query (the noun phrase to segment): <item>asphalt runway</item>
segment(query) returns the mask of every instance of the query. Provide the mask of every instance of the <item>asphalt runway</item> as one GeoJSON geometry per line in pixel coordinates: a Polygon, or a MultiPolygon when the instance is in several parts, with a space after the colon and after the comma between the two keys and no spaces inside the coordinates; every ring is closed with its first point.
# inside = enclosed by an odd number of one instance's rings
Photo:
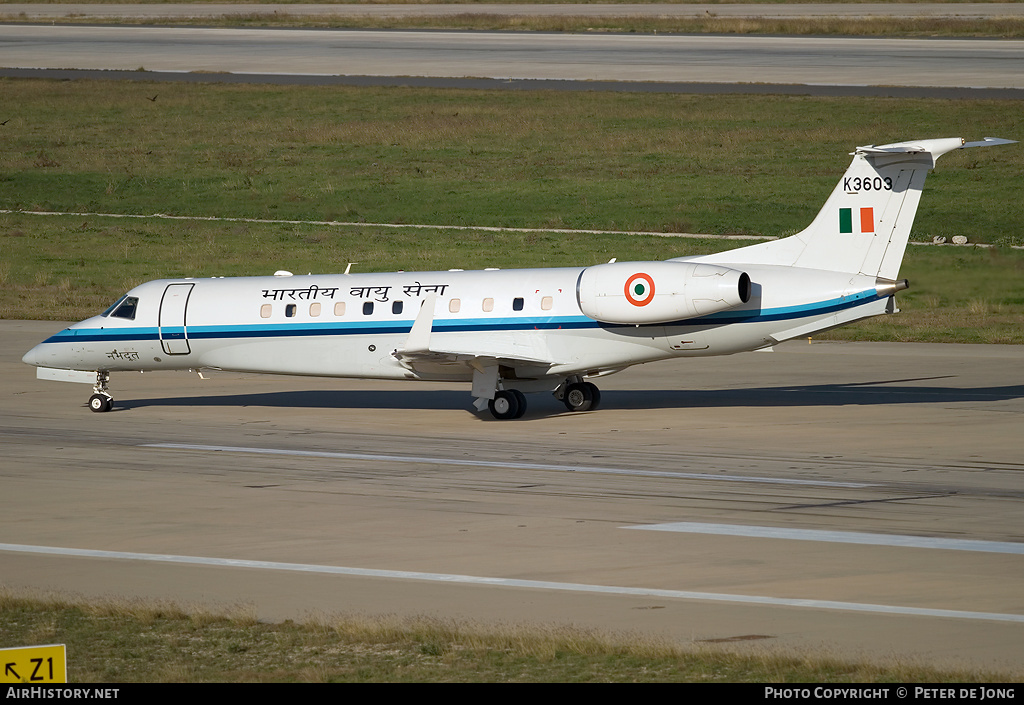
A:
{"type": "Polygon", "coordinates": [[[105,415],[87,411],[88,386],[39,381],[19,357],[61,325],[52,322],[0,321],[0,483],[0,582],[9,587],[247,607],[268,620],[332,613],[422,615],[471,621],[564,624],[665,637],[682,643],[736,649],[780,649],[882,661],[901,660],[1024,672],[1024,439],[1024,347],[790,342],[777,352],[646,365],[601,380],[603,409],[572,415],[547,395],[531,395],[530,412],[520,421],[498,422],[471,412],[466,386],[208,373],[117,374],[111,379],[116,409],[105,415]]]}
{"type": "Polygon", "coordinates": [[[11,69],[82,69],[147,72],[256,74],[383,77],[476,78],[507,80],[546,80],[847,86],[1024,89],[1024,40],[914,39],[695,35],[585,34],[490,32],[256,29],[90,26],[0,25],[0,67],[11,69]]]}

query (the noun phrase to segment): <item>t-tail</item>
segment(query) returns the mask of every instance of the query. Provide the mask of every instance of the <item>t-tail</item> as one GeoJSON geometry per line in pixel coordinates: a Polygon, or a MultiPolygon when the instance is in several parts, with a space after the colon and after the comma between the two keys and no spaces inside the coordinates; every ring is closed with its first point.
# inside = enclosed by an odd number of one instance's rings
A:
{"type": "Polygon", "coordinates": [[[942,155],[957,149],[1014,143],[1011,139],[989,138],[969,143],[960,138],[942,138],[860,147],[853,153],[853,161],[812,223],[800,233],[784,239],[699,258],[703,261],[727,260],[732,263],[766,264],[850,273],[876,277],[881,285],[906,286],[896,282],[928,171],[942,155]]]}

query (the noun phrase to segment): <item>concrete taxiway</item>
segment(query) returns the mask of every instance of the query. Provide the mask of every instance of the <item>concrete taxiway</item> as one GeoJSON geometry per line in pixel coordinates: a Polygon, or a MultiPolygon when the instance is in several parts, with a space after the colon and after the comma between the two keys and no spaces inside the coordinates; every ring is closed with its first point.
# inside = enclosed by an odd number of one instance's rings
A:
{"type": "Polygon", "coordinates": [[[870,3],[722,4],[604,3],[573,4],[458,3],[374,4],[291,3],[287,4],[255,3],[171,3],[149,4],[117,3],[88,4],[68,3],[4,3],[0,14],[18,18],[56,20],[65,19],[168,19],[215,18],[239,16],[282,15],[305,17],[447,17],[470,14],[521,17],[573,16],[578,17],[659,17],[682,18],[698,17],[791,19],[796,18],[939,18],[982,19],[1024,17],[1024,8],[1018,3],[870,3]]]}
{"type": "Polygon", "coordinates": [[[1024,671],[1024,437],[1024,347],[791,342],[776,352],[646,365],[602,380],[603,409],[572,415],[547,395],[532,395],[525,419],[502,423],[472,413],[464,386],[208,373],[116,374],[112,380],[115,410],[97,415],[85,407],[89,386],[38,381],[19,356],[61,324],[3,320],[0,324],[0,484],[0,583],[9,587],[248,606],[270,620],[319,613],[423,615],[466,620],[564,624],[657,635],[688,644],[730,643],[730,648],[782,648],[884,661],[891,659],[1024,671]]]}
{"type": "Polygon", "coordinates": [[[474,32],[83,26],[0,25],[0,66],[10,69],[88,69],[93,70],[186,73],[275,74],[293,76],[344,76],[691,83],[782,84],[955,88],[1024,89],[1024,40],[1001,40],[693,35],[573,34],[518,32],[474,32]]]}

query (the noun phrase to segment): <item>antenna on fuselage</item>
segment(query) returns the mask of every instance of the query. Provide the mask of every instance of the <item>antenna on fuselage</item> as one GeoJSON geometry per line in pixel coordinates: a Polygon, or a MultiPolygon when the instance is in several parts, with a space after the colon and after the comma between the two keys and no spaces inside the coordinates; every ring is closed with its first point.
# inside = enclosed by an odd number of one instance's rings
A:
{"type": "Polygon", "coordinates": [[[358,264],[358,262],[349,262],[344,272],[345,275],[349,275],[350,273],[351,268],[354,264],[358,264]]]}

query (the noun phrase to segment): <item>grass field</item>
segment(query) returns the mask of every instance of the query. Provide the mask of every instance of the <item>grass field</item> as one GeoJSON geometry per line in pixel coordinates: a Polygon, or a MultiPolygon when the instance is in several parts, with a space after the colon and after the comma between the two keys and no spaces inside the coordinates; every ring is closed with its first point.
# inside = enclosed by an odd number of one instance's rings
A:
{"type": "Polygon", "coordinates": [[[709,644],[680,645],[623,634],[605,634],[566,626],[482,625],[427,619],[399,619],[350,616],[312,618],[304,623],[260,624],[243,609],[220,613],[208,609],[112,600],[100,601],[29,597],[0,588],[0,645],[62,643],[67,645],[69,680],[76,683],[189,682],[591,682],[898,683],[1012,682],[1016,674],[942,670],[907,662],[884,667],[846,661],[826,653],[782,655],[755,648],[729,650],[709,644]]]}
{"type": "MultiPolygon", "coordinates": [[[[270,12],[255,8],[249,13],[198,18],[176,16],[172,18],[120,16],[110,20],[120,24],[168,24],[237,27],[278,27],[496,30],[564,32],[626,32],[812,35],[823,36],[951,37],[1024,38],[1024,20],[1018,17],[1002,16],[987,18],[963,17],[928,17],[890,18],[866,15],[858,18],[838,18],[816,17],[781,19],[754,17],[723,17],[710,10],[698,17],[645,16],[625,9],[619,16],[593,17],[577,14],[569,7],[562,15],[530,16],[484,12],[480,8],[501,0],[461,0],[451,3],[462,10],[456,14],[412,17],[359,15],[341,16],[325,7],[322,14],[296,14],[287,12],[293,0],[277,0],[280,8],[270,12]]],[[[37,21],[24,14],[5,13],[0,0],[0,20],[7,22],[37,21]]],[[[66,23],[95,22],[94,18],[78,14],[69,14],[60,20],[66,23]]],[[[346,5],[377,5],[391,0],[349,0],[346,5]]],[[[398,0],[397,4],[418,5],[429,0],[398,0]]],[[[754,4],[776,4],[785,0],[754,0],[754,4]]],[[[103,6],[106,0],[86,0],[87,5],[103,6]]],[[[884,5],[898,0],[871,0],[869,4],[884,5]]],[[[159,5],[172,0],[150,0],[142,4],[159,5]]],[[[247,0],[233,0],[231,4],[243,7],[248,4],[247,0]]],[[[614,0],[606,3],[614,7],[630,0],[614,0]]],[[[526,0],[526,4],[538,4],[545,0],[526,0]]],[[[724,0],[712,0],[711,4],[729,4],[724,0]]],[[[641,4],[652,4],[658,0],[641,0],[641,4]]],[[[795,4],[815,2],[811,0],[798,0],[795,4]]],[[[969,0],[951,0],[952,5],[969,0]]]]}
{"type": "MultiPolygon", "coordinates": [[[[0,132],[0,208],[13,210],[185,215],[352,222],[620,230],[785,236],[807,225],[845,169],[853,146],[925,136],[1018,137],[1024,133],[1024,113],[1016,102],[838,98],[433,90],[422,89],[133,83],[3,79],[0,83],[7,109],[0,132]]],[[[275,270],[340,272],[349,261],[365,271],[594,264],[611,259],[654,259],[726,249],[736,243],[638,236],[393,230],[378,228],[0,214],[0,317],[79,319],[103,309],[126,288],[154,277],[264,274],[275,270]]],[[[1008,245],[1024,244],[1021,189],[1024,152],[1016,145],[948,154],[929,178],[915,228],[915,239],[964,234],[999,249],[910,247],[903,272],[914,286],[899,297],[904,314],[831,334],[869,339],[1024,343],[1023,255],[1008,245]]]]}
{"type": "MultiPolygon", "coordinates": [[[[632,14],[617,16],[591,17],[580,15],[529,16],[482,13],[467,4],[465,13],[441,16],[399,17],[379,17],[368,14],[354,16],[289,14],[286,5],[279,11],[201,18],[123,17],[116,20],[117,24],[144,25],[181,25],[185,26],[382,29],[572,32],[635,32],[648,33],[774,35],[807,36],[849,36],[927,38],[987,38],[1018,39],[1024,36],[1024,20],[1018,17],[974,18],[896,18],[874,17],[841,19],[812,17],[788,19],[719,17],[712,14],[694,18],[648,17],[632,14]]],[[[19,15],[6,15],[0,6],[0,21],[12,23],[38,21],[19,15]]],[[[72,15],[61,19],[63,23],[94,23],[95,18],[72,15]]]]}

